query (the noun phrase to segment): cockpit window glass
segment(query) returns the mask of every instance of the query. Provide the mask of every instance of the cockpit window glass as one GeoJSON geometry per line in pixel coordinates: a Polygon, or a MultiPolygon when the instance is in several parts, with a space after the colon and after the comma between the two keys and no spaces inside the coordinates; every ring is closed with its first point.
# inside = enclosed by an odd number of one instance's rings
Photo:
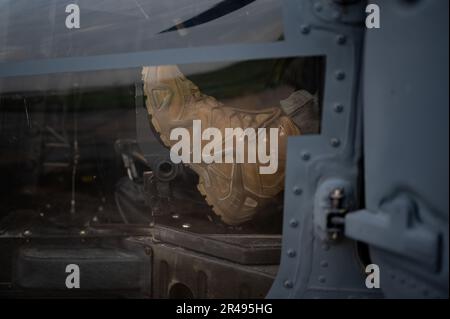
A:
{"type": "Polygon", "coordinates": [[[323,57],[291,57],[285,58],[197,64],[146,66],[131,69],[4,78],[0,82],[0,164],[2,216],[26,210],[31,218],[37,218],[44,212],[50,232],[54,223],[63,224],[75,218],[81,223],[109,223],[146,224],[152,222],[177,223],[171,215],[183,215],[193,225],[197,222],[228,225],[239,225],[239,230],[219,227],[218,232],[268,233],[281,234],[282,206],[287,136],[320,134],[321,110],[325,61],[323,57]],[[238,162],[238,137],[234,140],[231,162],[227,162],[226,130],[245,129],[242,162],[238,162]],[[192,134],[187,155],[174,150],[178,132],[192,134]],[[243,174],[238,184],[229,174],[238,169],[243,174]],[[210,136],[194,136],[197,125],[201,131],[209,130],[210,136]],[[205,147],[217,132],[217,144],[205,147]],[[201,152],[195,158],[189,156],[196,150],[201,152]],[[227,191],[241,190],[230,197],[227,191]],[[220,198],[232,198],[230,202],[220,198]]]}
{"type": "Polygon", "coordinates": [[[283,39],[281,0],[166,0],[162,1],[142,0],[132,0],[128,1],[114,0],[95,1],[87,0],[70,1],[38,0],[31,1],[19,0],[0,0],[0,63],[6,62],[67,57],[75,57],[190,47],[209,46],[245,43],[261,43],[277,41],[283,39]],[[79,24],[75,23],[75,18],[71,15],[76,13],[69,5],[77,4],[79,11],[79,24]]]}

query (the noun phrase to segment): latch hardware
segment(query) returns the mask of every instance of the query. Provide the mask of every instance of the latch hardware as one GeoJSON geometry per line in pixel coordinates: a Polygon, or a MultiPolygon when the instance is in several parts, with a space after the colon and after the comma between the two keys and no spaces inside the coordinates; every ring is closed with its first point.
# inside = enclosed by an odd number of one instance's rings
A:
{"type": "Polygon", "coordinates": [[[336,188],[332,190],[329,196],[330,202],[330,207],[327,211],[326,216],[326,228],[330,238],[333,240],[336,240],[340,238],[344,232],[345,220],[345,216],[348,212],[348,208],[344,207],[345,191],[343,188],[336,188]]]}

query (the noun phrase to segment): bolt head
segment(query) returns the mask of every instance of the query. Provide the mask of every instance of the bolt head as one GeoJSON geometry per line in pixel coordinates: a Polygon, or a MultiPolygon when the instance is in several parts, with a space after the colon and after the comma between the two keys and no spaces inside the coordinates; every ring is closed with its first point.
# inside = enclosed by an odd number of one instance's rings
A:
{"type": "Polygon", "coordinates": [[[303,152],[301,156],[302,160],[307,161],[311,158],[311,157],[310,153],[306,152],[303,152]]]}
{"type": "Polygon", "coordinates": [[[339,104],[334,105],[334,111],[337,113],[342,113],[344,109],[344,106],[342,104],[338,103],[339,104]]]}
{"type": "Polygon", "coordinates": [[[346,76],[345,72],[343,71],[337,71],[335,74],[336,79],[340,81],[344,80],[346,76]]]}
{"type": "Polygon", "coordinates": [[[308,25],[302,25],[300,28],[301,33],[305,35],[309,34],[311,30],[310,26],[308,25]]]}
{"type": "Polygon", "coordinates": [[[294,286],[292,281],[290,280],[286,280],[283,285],[285,286],[283,287],[290,289],[294,287],[292,286],[294,286]]]}
{"type": "Polygon", "coordinates": [[[336,38],[336,40],[337,44],[342,45],[344,45],[346,43],[347,39],[345,35],[338,35],[336,38]]]}
{"type": "Polygon", "coordinates": [[[344,190],[341,188],[336,188],[332,190],[330,197],[333,199],[339,199],[343,198],[344,194],[344,190]]]}
{"type": "Polygon", "coordinates": [[[302,190],[300,187],[296,186],[293,188],[293,193],[296,195],[301,195],[303,191],[302,190]]]}
{"type": "Polygon", "coordinates": [[[333,19],[338,20],[340,19],[342,15],[341,12],[336,10],[336,12],[335,10],[332,14],[333,19]]]}
{"type": "Polygon", "coordinates": [[[321,12],[323,9],[323,7],[321,3],[315,3],[314,7],[317,12],[321,12]]]}
{"type": "Polygon", "coordinates": [[[287,252],[288,257],[291,257],[292,258],[296,256],[296,251],[292,249],[288,249],[287,252]]]}
{"type": "Polygon", "coordinates": [[[341,143],[339,139],[337,138],[333,138],[330,140],[330,144],[334,147],[339,147],[341,143]]]}
{"type": "Polygon", "coordinates": [[[289,224],[292,228],[296,228],[298,225],[298,221],[295,219],[291,219],[289,223],[289,224]]]}

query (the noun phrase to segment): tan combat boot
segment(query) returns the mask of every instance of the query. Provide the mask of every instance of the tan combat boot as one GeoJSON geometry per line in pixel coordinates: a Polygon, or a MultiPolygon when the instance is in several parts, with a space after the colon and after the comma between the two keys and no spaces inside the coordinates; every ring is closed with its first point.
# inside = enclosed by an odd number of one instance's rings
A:
{"type": "MultiPolygon", "coordinates": [[[[235,225],[248,221],[276,197],[283,189],[284,185],[287,136],[300,134],[300,130],[289,117],[287,117],[279,107],[255,111],[250,111],[226,106],[209,96],[202,94],[197,86],[185,77],[176,66],[144,67],[142,71],[147,110],[151,116],[151,122],[160,135],[161,139],[168,147],[172,147],[177,141],[170,139],[171,130],[175,128],[186,128],[192,134],[193,120],[201,120],[202,131],[210,127],[219,129],[224,137],[225,128],[268,128],[278,128],[278,170],[272,174],[260,174],[260,163],[204,163],[185,163],[199,175],[198,189],[206,198],[207,203],[212,206],[215,213],[220,216],[225,223],[235,225]]],[[[202,141],[202,148],[207,142],[202,141]]]]}

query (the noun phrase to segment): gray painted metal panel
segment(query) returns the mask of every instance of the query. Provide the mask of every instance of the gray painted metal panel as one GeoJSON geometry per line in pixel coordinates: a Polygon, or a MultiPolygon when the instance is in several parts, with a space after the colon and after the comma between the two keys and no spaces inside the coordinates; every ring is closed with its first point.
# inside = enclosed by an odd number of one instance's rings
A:
{"type": "MultiPolygon", "coordinates": [[[[320,136],[293,137],[289,140],[285,194],[282,261],[278,275],[268,298],[381,298],[380,292],[367,289],[364,283],[365,279],[364,268],[357,256],[355,242],[347,239],[334,242],[323,238],[317,223],[321,215],[315,215],[314,198],[326,198],[330,183],[352,185],[356,200],[358,196],[358,166],[361,156],[361,140],[358,83],[364,12],[364,2],[355,3],[344,8],[335,2],[327,1],[321,2],[321,11],[314,1],[291,2],[289,4],[289,11],[298,14],[298,18],[290,21],[289,30],[299,30],[298,41],[305,46],[317,47],[326,53],[327,65],[325,84],[325,94],[323,107],[322,132],[320,136]],[[321,13],[331,11],[331,19],[321,13]]],[[[354,202],[356,207],[361,203],[354,202]]]]}
{"type": "Polygon", "coordinates": [[[370,243],[372,261],[380,265],[384,292],[387,297],[441,297],[448,298],[449,205],[448,198],[449,159],[448,138],[449,118],[448,77],[448,1],[377,1],[383,9],[383,24],[382,29],[366,33],[364,73],[364,129],[366,210],[348,215],[347,234],[356,239],[370,243]]]}

